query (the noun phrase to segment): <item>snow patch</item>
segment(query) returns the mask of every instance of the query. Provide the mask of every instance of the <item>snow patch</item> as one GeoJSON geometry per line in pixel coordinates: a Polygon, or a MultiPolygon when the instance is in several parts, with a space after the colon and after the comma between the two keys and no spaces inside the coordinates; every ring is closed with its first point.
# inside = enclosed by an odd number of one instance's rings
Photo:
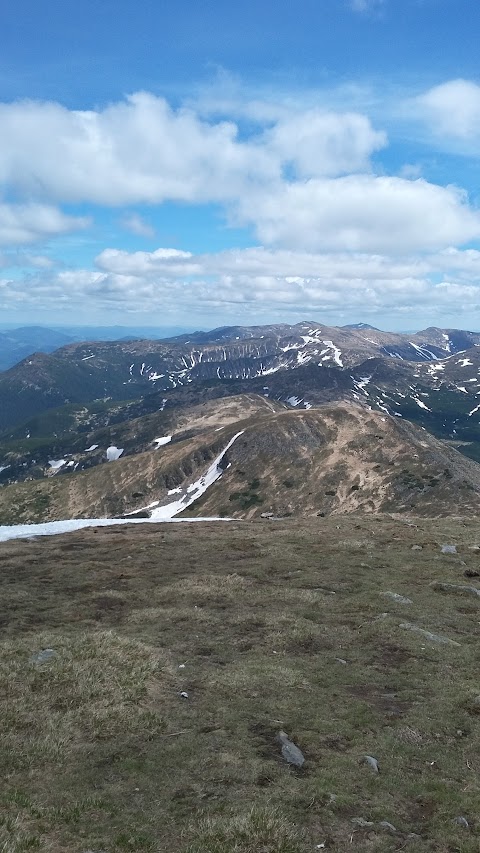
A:
{"type": "Polygon", "coordinates": [[[341,357],[342,354],[340,349],[330,340],[323,340],[323,344],[333,349],[333,357],[335,362],[341,367],[343,367],[343,363],[341,357]]]}
{"type": "Polygon", "coordinates": [[[463,367],[468,366],[473,366],[473,364],[469,358],[464,358],[462,359],[460,359],[455,362],[463,367]]]}
{"type": "Polygon", "coordinates": [[[437,362],[430,365],[427,371],[428,373],[429,374],[433,376],[437,371],[443,371],[445,368],[445,363],[441,362],[437,362]]]}
{"type": "Polygon", "coordinates": [[[52,470],[56,471],[58,470],[66,464],[66,460],[65,459],[61,459],[59,460],[49,460],[48,463],[52,470]]]}
{"type": "Polygon", "coordinates": [[[106,452],[107,458],[109,462],[118,460],[124,452],[124,449],[120,449],[113,445],[108,447],[106,452]]]}
{"type": "Polygon", "coordinates": [[[95,450],[100,446],[97,444],[92,444],[90,447],[86,448],[84,452],[90,452],[95,450]]]}
{"type": "Polygon", "coordinates": [[[120,518],[77,519],[48,522],[41,524],[27,524],[8,526],[0,526],[0,542],[22,538],[34,538],[38,536],[56,535],[71,532],[90,527],[99,527],[116,526],[122,524],[133,524],[166,522],[187,523],[214,521],[228,521],[232,519],[217,517],[193,517],[191,518],[120,518]]]}
{"type": "Polygon", "coordinates": [[[195,482],[187,487],[182,497],[168,504],[158,507],[151,512],[151,521],[162,521],[171,519],[178,514],[187,508],[206,492],[209,487],[221,477],[223,473],[223,469],[220,464],[228,450],[233,444],[244,432],[243,430],[234,435],[223,450],[212,463],[206,472],[195,482]]]}
{"type": "Polygon", "coordinates": [[[171,435],[169,436],[161,437],[154,439],[153,443],[155,444],[155,449],[159,449],[160,447],[165,445],[171,442],[172,437],[171,435]]]}
{"type": "Polygon", "coordinates": [[[426,406],[424,402],[415,397],[412,397],[412,399],[416,402],[419,407],[427,411],[431,411],[431,409],[427,406],[426,406]]]}

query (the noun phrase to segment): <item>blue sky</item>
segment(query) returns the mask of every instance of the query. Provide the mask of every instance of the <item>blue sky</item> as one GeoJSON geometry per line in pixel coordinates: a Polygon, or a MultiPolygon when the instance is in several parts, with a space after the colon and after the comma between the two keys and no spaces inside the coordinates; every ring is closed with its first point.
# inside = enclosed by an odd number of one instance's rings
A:
{"type": "Polygon", "coordinates": [[[0,322],[178,325],[207,328],[226,323],[295,322],[308,317],[331,325],[361,321],[396,330],[432,325],[480,328],[480,200],[479,193],[480,87],[477,66],[480,7],[471,0],[262,0],[240,4],[221,2],[134,3],[129,0],[18,2],[0,11],[0,322]]]}

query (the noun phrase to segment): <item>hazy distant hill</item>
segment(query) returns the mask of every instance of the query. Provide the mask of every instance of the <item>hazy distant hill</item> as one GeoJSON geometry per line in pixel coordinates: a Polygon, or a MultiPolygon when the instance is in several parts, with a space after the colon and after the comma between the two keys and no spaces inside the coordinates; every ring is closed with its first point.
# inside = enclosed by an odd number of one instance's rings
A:
{"type": "Polygon", "coordinates": [[[20,361],[30,354],[36,351],[48,353],[74,340],[70,335],[48,328],[31,326],[8,330],[0,331],[0,371],[6,370],[20,361]]]}

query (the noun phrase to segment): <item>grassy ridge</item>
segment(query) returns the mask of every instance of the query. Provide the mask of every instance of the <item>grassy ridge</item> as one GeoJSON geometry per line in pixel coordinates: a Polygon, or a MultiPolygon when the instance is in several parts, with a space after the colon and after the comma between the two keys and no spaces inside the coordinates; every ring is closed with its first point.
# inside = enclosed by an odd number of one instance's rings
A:
{"type": "Polygon", "coordinates": [[[477,851],[479,847],[480,690],[478,685],[479,603],[476,597],[433,590],[431,581],[476,584],[463,573],[478,569],[478,525],[473,521],[396,521],[390,518],[336,518],[309,522],[262,522],[102,529],[29,542],[11,542],[0,545],[1,707],[4,736],[1,743],[0,837],[6,851],[168,851],[186,853],[306,853],[321,844],[336,851],[477,851]],[[284,763],[274,737],[283,728],[303,751],[307,762],[300,772],[284,763]],[[460,643],[441,645],[401,626],[405,621],[460,643]],[[403,606],[380,594],[390,590],[411,598],[412,604],[403,606]],[[47,647],[56,652],[48,661],[36,664],[36,654],[47,647]],[[378,758],[378,775],[361,759],[367,754],[378,758]],[[442,543],[456,543],[458,555],[441,554],[442,543]],[[454,822],[465,816],[468,829],[454,822]]]}

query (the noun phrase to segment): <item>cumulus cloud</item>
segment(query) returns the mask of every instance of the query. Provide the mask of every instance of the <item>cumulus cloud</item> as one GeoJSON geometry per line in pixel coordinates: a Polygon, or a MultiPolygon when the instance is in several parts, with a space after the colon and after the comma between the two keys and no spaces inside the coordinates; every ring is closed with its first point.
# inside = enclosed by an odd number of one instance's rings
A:
{"type": "Polygon", "coordinates": [[[480,251],[451,249],[423,255],[400,258],[388,254],[292,251],[255,248],[197,255],[173,249],[160,248],[153,252],[129,252],[111,248],[97,256],[95,269],[63,270],[31,276],[22,281],[3,279],[0,283],[0,304],[20,304],[25,308],[47,307],[54,311],[59,304],[78,313],[86,305],[92,310],[119,316],[130,313],[141,315],[149,324],[156,313],[163,322],[182,321],[188,316],[189,322],[208,327],[218,322],[270,322],[274,319],[301,319],[308,315],[335,324],[342,315],[374,319],[381,311],[414,326],[423,313],[428,323],[452,324],[452,303],[459,316],[467,316],[469,325],[480,308],[480,290],[479,285],[480,251]]]}
{"type": "Polygon", "coordinates": [[[58,209],[50,205],[37,203],[17,204],[0,203],[0,245],[9,246],[32,243],[39,240],[55,236],[89,226],[89,219],[84,217],[75,217],[66,215],[58,209]]]}
{"type": "Polygon", "coordinates": [[[127,214],[122,220],[122,227],[126,230],[138,236],[146,238],[153,238],[155,235],[155,229],[138,214],[134,213],[132,214],[127,214]]]}
{"type": "Polygon", "coordinates": [[[416,99],[415,104],[422,119],[430,122],[437,133],[462,140],[478,140],[480,136],[480,86],[474,82],[463,79],[455,79],[431,88],[416,99]]]}
{"type": "MultiPolygon", "coordinates": [[[[166,200],[196,202],[234,200],[252,185],[266,186],[281,179],[284,168],[293,165],[300,176],[336,175],[369,167],[369,157],[387,143],[384,132],[375,130],[366,116],[350,112],[336,113],[315,108],[293,111],[272,123],[265,120],[256,135],[243,139],[233,121],[204,120],[192,109],[173,110],[164,99],[142,92],[99,111],[73,111],[53,103],[23,102],[0,105],[0,123],[2,127],[2,145],[0,151],[0,181],[28,194],[45,194],[59,202],[90,202],[112,206],[135,203],[159,203],[166,200]]],[[[127,219],[127,225],[137,233],[145,232],[144,222],[135,214],[127,219]]]]}
{"type": "Polygon", "coordinates": [[[368,175],[354,175],[331,180],[314,180],[285,184],[268,194],[253,193],[243,199],[240,208],[240,218],[254,223],[260,240],[265,243],[311,250],[326,249],[360,251],[407,251],[440,248],[453,244],[464,244],[480,235],[480,213],[470,208],[465,194],[452,187],[441,187],[422,180],[411,181],[396,177],[380,177],[368,175]]]}
{"type": "MultiPolygon", "coordinates": [[[[386,133],[373,127],[368,117],[354,112],[336,112],[316,106],[283,112],[244,136],[235,122],[201,117],[193,107],[174,109],[163,99],[143,91],[97,111],[71,111],[55,103],[22,102],[0,105],[2,144],[0,148],[0,179],[10,191],[38,198],[24,207],[23,219],[4,224],[2,242],[35,240],[35,228],[28,228],[27,210],[43,211],[44,228],[37,229],[40,234],[58,233],[83,224],[52,207],[52,202],[83,202],[113,206],[170,201],[193,203],[219,203],[230,225],[250,225],[264,244],[312,250],[391,251],[425,250],[463,244],[480,235],[478,215],[460,191],[419,180],[374,175],[371,158],[387,144],[386,133]]],[[[141,237],[152,237],[152,227],[136,213],[129,213],[122,224],[141,237]]]]}
{"type": "Polygon", "coordinates": [[[369,170],[371,154],[387,145],[387,138],[384,132],[375,130],[366,116],[353,113],[331,113],[316,108],[279,120],[265,136],[266,145],[273,158],[293,166],[298,177],[305,178],[320,176],[334,176],[349,172],[369,170]]]}
{"type": "Polygon", "coordinates": [[[225,121],[211,123],[203,121],[190,109],[173,110],[165,100],[145,92],[140,92],[98,111],[73,111],[55,103],[21,102],[0,105],[0,124],[2,128],[2,144],[0,150],[0,181],[30,194],[46,194],[52,199],[65,202],[90,202],[112,206],[136,203],[158,203],[168,199],[180,201],[208,201],[229,198],[239,193],[246,181],[271,179],[278,175],[279,164],[272,161],[265,149],[251,142],[239,142],[236,124],[225,121]]]}
{"type": "MultiPolygon", "coordinates": [[[[388,142],[385,133],[359,112],[330,110],[316,103],[300,104],[257,104],[254,121],[236,122],[190,107],[173,109],[163,98],[141,92],[95,111],[73,111],[54,103],[23,102],[1,105],[0,187],[16,204],[0,203],[0,245],[15,247],[54,237],[89,224],[85,217],[68,215],[59,208],[62,204],[83,203],[124,208],[117,216],[123,227],[140,237],[154,237],[154,228],[131,207],[168,201],[193,204],[216,203],[230,225],[250,228],[264,247],[198,254],[165,247],[149,252],[129,252],[112,247],[101,251],[91,269],[48,269],[49,260],[32,254],[27,264],[38,268],[26,278],[4,276],[0,283],[0,305],[80,309],[137,312],[151,320],[152,311],[162,312],[162,320],[183,321],[186,314],[203,326],[225,321],[272,319],[272,315],[336,317],[347,311],[372,317],[381,308],[395,314],[410,313],[413,326],[420,305],[440,316],[454,297],[460,306],[477,305],[480,252],[459,248],[480,237],[480,214],[460,188],[436,185],[418,177],[418,167],[410,166],[398,176],[386,176],[374,161],[388,142]]],[[[439,129],[454,96],[444,85],[426,93],[422,110],[439,129]]],[[[461,84],[462,99],[457,131],[473,141],[476,132],[476,91],[461,84]]]]}

